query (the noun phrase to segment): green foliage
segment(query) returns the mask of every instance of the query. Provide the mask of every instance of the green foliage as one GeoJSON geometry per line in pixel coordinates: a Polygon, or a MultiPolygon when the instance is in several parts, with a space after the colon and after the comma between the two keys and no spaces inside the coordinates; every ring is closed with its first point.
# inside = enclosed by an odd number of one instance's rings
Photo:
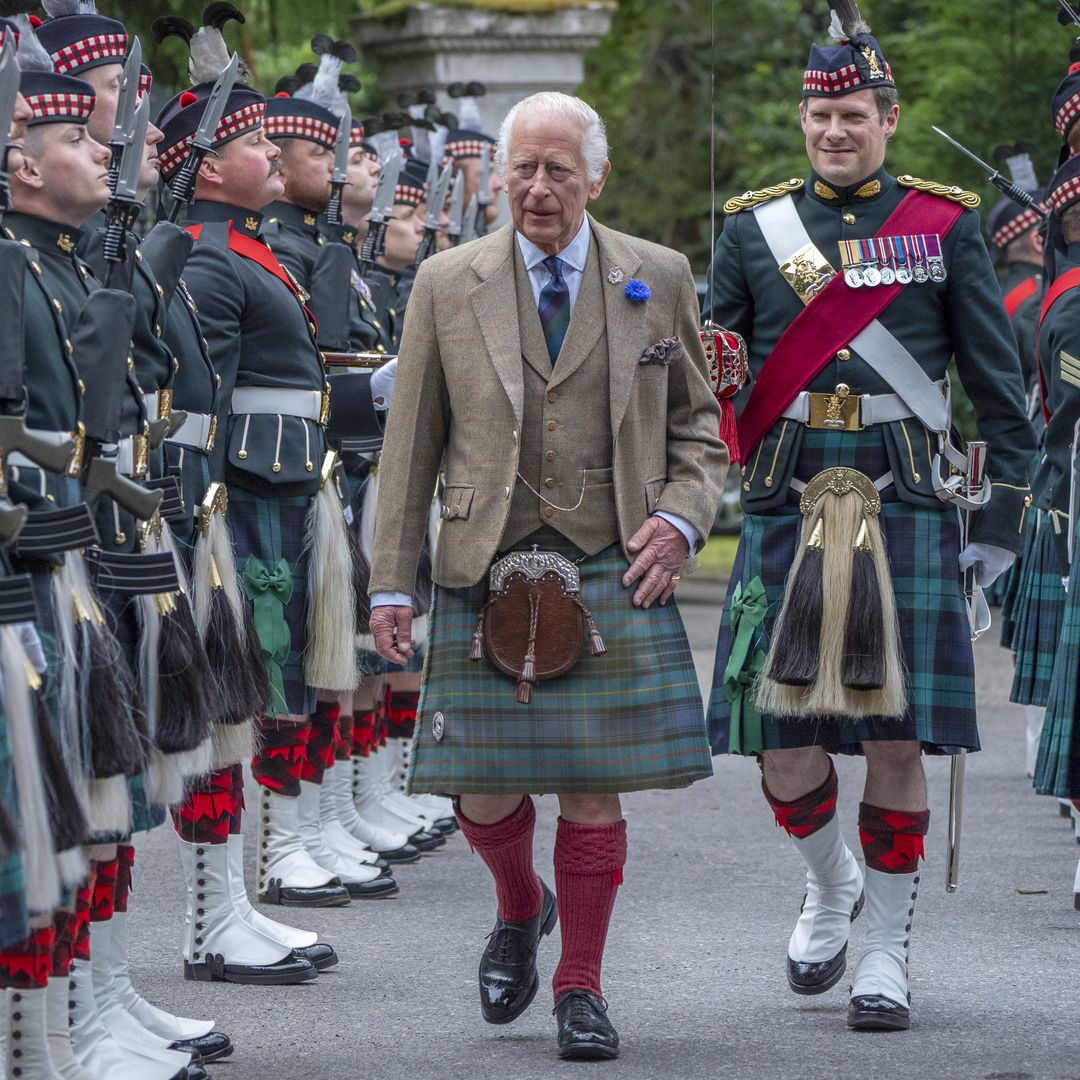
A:
{"type": "MultiPolygon", "coordinates": [[[[607,119],[614,172],[599,209],[606,223],[685,250],[700,273],[706,268],[709,243],[710,81],[715,72],[716,191],[719,203],[732,194],[805,174],[807,166],[797,119],[802,73],[810,40],[826,41],[828,11],[825,0],[767,0],[737,6],[729,0],[715,0],[715,49],[711,49],[710,0],[620,0],[610,36],[589,55],[582,93],[607,119]]],[[[988,161],[996,145],[1023,137],[1036,143],[1036,170],[1044,183],[1055,165],[1059,141],[1050,119],[1049,98],[1066,69],[1072,35],[1055,21],[1055,5],[1047,0],[986,0],[977,6],[952,0],[865,0],[861,8],[888,56],[900,89],[902,117],[888,163],[892,169],[972,188],[991,205],[999,197],[977,168],[929,130],[936,123],[988,161]]]]}

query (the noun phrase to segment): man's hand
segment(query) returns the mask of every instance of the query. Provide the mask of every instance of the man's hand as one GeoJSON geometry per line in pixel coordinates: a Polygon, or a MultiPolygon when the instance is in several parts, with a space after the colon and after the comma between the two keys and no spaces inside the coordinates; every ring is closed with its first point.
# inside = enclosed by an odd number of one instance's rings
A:
{"type": "Polygon", "coordinates": [[[404,665],[413,655],[411,628],[412,622],[412,608],[405,606],[380,606],[372,608],[369,625],[378,653],[393,664],[404,665]]]}
{"type": "Polygon", "coordinates": [[[689,556],[689,545],[684,535],[674,526],[659,516],[650,516],[628,542],[628,550],[636,556],[622,580],[623,586],[629,588],[637,579],[642,579],[633,597],[633,605],[648,608],[658,597],[661,605],[665,605],[675,590],[678,580],[677,573],[689,556]]]}
{"type": "Polygon", "coordinates": [[[959,554],[959,565],[962,574],[974,567],[974,584],[982,588],[989,588],[997,578],[1011,567],[1016,557],[1014,553],[998,546],[975,542],[968,544],[959,554]]]}

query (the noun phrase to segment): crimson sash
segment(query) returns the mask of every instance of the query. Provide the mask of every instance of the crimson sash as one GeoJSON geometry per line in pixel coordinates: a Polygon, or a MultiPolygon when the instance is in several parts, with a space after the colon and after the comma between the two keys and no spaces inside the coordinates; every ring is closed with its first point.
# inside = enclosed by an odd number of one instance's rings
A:
{"type": "MultiPolygon", "coordinates": [[[[794,399],[835,356],[879,316],[906,286],[897,284],[858,289],[848,287],[842,274],[837,274],[788,326],[758,373],[754,388],[738,422],[740,444],[747,455],[776,422],[794,399]]],[[[947,235],[965,208],[949,200],[918,191],[909,191],[875,236],[923,234],[947,235]]]]}
{"type": "Polygon", "coordinates": [[[1018,308],[1024,301],[1037,292],[1038,286],[1038,279],[1033,276],[1021,282],[1015,286],[1004,296],[1003,301],[1007,313],[1011,319],[1018,308]]]}
{"type": "Polygon", "coordinates": [[[1038,340],[1042,325],[1054,304],[1067,292],[1080,285],[1080,266],[1068,270],[1057,277],[1043,298],[1036,330],[1036,353],[1037,371],[1039,380],[1040,398],[1044,419],[1048,423],[1051,416],[1048,399],[1048,388],[1045,377],[1043,364],[1038,352],[1038,340]]]}

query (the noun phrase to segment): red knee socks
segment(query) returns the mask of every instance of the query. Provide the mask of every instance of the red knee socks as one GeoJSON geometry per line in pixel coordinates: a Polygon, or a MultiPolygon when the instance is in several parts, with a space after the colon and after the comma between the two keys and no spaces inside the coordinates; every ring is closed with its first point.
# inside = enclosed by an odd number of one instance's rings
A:
{"type": "Polygon", "coordinates": [[[33,931],[27,939],[0,952],[0,989],[19,989],[24,990],[45,988],[52,966],[53,950],[55,946],[55,929],[51,926],[33,931]]]}
{"type": "Polygon", "coordinates": [[[562,955],[553,980],[554,997],[556,1001],[567,991],[580,988],[601,996],[600,974],[606,936],[626,858],[627,846],[625,821],[599,825],[573,823],[559,817],[554,855],[555,877],[562,941],[562,955]]]}
{"type": "Polygon", "coordinates": [[[301,773],[301,779],[321,785],[326,769],[333,765],[334,761],[338,718],[341,710],[337,702],[327,702],[319,701],[316,706],[316,711],[309,716],[309,731],[301,773]]]}
{"type": "Polygon", "coordinates": [[[288,796],[297,796],[301,793],[300,782],[306,755],[306,745],[312,729],[308,724],[301,724],[278,718],[262,717],[257,722],[260,750],[252,760],[252,774],[257,782],[271,791],[288,796]]]}
{"type": "Polygon", "coordinates": [[[924,858],[924,839],[928,831],[930,812],[926,810],[910,812],[880,808],[864,802],[860,803],[859,820],[860,838],[867,868],[885,873],[894,874],[914,873],[918,868],[919,859],[924,858]]]}
{"type": "Polygon", "coordinates": [[[516,810],[501,821],[488,825],[481,825],[471,821],[457,808],[457,819],[471,849],[478,853],[491,872],[495,880],[499,916],[507,921],[518,922],[534,918],[540,910],[543,896],[539,879],[533,867],[532,850],[535,815],[534,801],[527,795],[516,810]]]}
{"type": "Polygon", "coordinates": [[[821,786],[793,801],[785,802],[775,798],[762,778],[762,790],[775,816],[777,825],[785,830],[793,839],[802,839],[813,834],[826,825],[835,815],[838,792],[838,782],[835,770],[830,760],[828,776],[821,786]]]}
{"type": "Polygon", "coordinates": [[[234,767],[230,766],[210,773],[194,782],[185,801],[171,810],[175,832],[187,843],[211,845],[225,843],[229,834],[233,830],[234,818],[238,823],[240,808],[236,800],[234,767]]]}

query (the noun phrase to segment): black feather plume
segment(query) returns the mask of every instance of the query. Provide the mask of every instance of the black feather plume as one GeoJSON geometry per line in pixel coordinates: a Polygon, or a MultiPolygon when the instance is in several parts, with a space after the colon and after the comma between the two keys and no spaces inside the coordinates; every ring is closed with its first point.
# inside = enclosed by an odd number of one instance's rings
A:
{"type": "Polygon", "coordinates": [[[294,94],[296,89],[302,84],[296,75],[286,75],[279,79],[274,88],[275,97],[284,94],[290,96],[294,94]]]}
{"type": "Polygon", "coordinates": [[[323,34],[315,36],[311,41],[311,49],[317,56],[321,56],[332,50],[334,43],[333,39],[329,35],[323,34]]]}
{"type": "Polygon", "coordinates": [[[343,62],[348,64],[355,63],[357,59],[357,55],[355,47],[349,42],[344,40],[340,40],[333,43],[329,51],[334,56],[343,62]]]}
{"type": "Polygon", "coordinates": [[[459,81],[450,84],[447,88],[447,95],[453,99],[457,99],[463,96],[466,96],[467,92],[465,84],[459,81]]]}
{"type": "Polygon", "coordinates": [[[159,44],[171,36],[179,37],[189,44],[194,36],[196,28],[192,23],[182,17],[169,15],[159,17],[152,22],[151,30],[155,41],[159,44]]]}
{"type": "Polygon", "coordinates": [[[830,29],[832,36],[840,40],[870,33],[870,27],[863,19],[854,0],[828,0],[833,16],[832,25],[830,29]]]}
{"type": "Polygon", "coordinates": [[[208,5],[203,11],[202,25],[212,27],[221,30],[228,21],[234,20],[242,24],[246,21],[244,14],[234,4],[226,2],[215,2],[208,5]]]}
{"type": "Polygon", "coordinates": [[[358,93],[361,88],[361,82],[355,75],[349,74],[344,74],[339,77],[339,90],[345,94],[358,93]]]}

